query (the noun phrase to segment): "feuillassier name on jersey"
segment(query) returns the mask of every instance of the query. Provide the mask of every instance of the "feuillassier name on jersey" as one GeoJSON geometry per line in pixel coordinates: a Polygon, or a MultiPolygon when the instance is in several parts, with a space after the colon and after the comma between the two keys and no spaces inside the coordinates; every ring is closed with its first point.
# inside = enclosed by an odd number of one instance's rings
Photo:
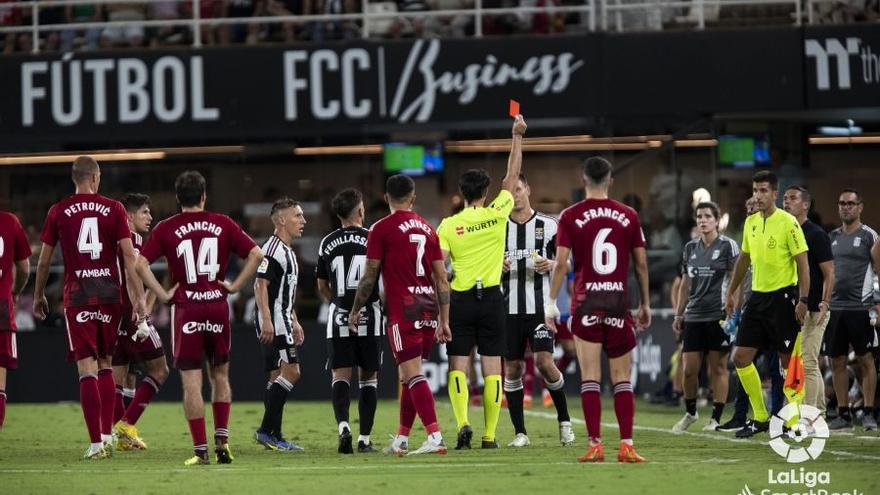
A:
{"type": "Polygon", "coordinates": [[[175,235],[180,239],[187,234],[197,231],[207,231],[219,237],[222,233],[222,228],[213,223],[206,221],[198,221],[194,222],[190,222],[179,227],[174,231],[175,235]]]}
{"type": "Polygon", "coordinates": [[[615,209],[606,207],[607,208],[593,208],[586,210],[582,213],[583,218],[575,220],[576,225],[580,228],[582,228],[591,220],[599,218],[610,218],[620,223],[624,227],[628,227],[631,221],[625,214],[615,209]]]}
{"type": "Polygon", "coordinates": [[[111,211],[109,207],[100,203],[90,202],[78,202],[70,205],[64,209],[64,214],[70,218],[75,213],[87,211],[91,211],[96,212],[106,217],[111,211]]]}
{"type": "Polygon", "coordinates": [[[78,278],[94,278],[111,277],[110,268],[102,268],[100,269],[94,269],[74,270],[78,278]]]}
{"type": "Polygon", "coordinates": [[[587,292],[588,291],[621,292],[624,290],[622,282],[611,282],[608,281],[604,282],[589,282],[585,283],[587,292]]]}
{"type": "Polygon", "coordinates": [[[408,289],[411,294],[419,295],[426,294],[431,295],[435,294],[433,286],[409,286],[408,289]]]}
{"type": "Polygon", "coordinates": [[[185,294],[188,299],[195,301],[210,301],[222,299],[224,298],[223,294],[220,290],[216,290],[204,291],[192,291],[186,290],[185,294]]]}
{"type": "Polygon", "coordinates": [[[432,232],[431,227],[421,221],[417,219],[411,219],[399,224],[398,228],[404,233],[410,230],[415,229],[419,229],[429,234],[432,232]]]}
{"type": "Polygon", "coordinates": [[[362,235],[351,234],[347,234],[332,241],[325,247],[323,252],[325,256],[329,256],[332,251],[337,247],[341,245],[351,243],[360,245],[365,246],[367,245],[367,238],[362,235]]]}

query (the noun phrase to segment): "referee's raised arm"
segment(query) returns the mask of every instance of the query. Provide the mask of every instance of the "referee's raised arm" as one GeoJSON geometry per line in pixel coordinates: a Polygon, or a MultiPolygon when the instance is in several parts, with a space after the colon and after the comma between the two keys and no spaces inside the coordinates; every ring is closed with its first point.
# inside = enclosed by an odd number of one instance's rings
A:
{"type": "Polygon", "coordinates": [[[522,168],[522,144],[523,136],[526,131],[527,127],[522,115],[518,114],[515,119],[512,130],[512,142],[507,167],[506,174],[502,181],[501,188],[513,194],[522,168]]]}

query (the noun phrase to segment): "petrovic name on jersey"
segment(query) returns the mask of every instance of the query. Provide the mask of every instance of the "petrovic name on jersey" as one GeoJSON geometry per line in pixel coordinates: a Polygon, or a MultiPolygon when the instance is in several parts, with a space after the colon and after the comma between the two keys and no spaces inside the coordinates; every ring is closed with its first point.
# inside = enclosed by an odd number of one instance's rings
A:
{"type": "Polygon", "coordinates": [[[73,203],[65,208],[62,212],[68,217],[72,217],[74,213],[86,211],[93,211],[98,213],[105,217],[109,215],[111,211],[110,207],[100,203],[94,202],[76,202],[78,203],[73,203]]]}
{"type": "Polygon", "coordinates": [[[629,227],[631,220],[626,215],[625,213],[609,207],[600,207],[598,208],[591,208],[584,211],[582,215],[583,219],[576,219],[575,223],[579,228],[583,228],[590,220],[598,218],[610,218],[619,222],[624,227],[629,227]]]}

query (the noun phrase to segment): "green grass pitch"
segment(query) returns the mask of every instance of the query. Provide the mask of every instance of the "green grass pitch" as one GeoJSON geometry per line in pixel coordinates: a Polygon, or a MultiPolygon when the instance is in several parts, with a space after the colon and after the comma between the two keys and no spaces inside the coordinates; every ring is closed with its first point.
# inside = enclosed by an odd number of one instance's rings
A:
{"type": "MultiPolygon", "coordinates": [[[[806,484],[785,485],[768,483],[768,471],[800,474],[800,469],[830,473],[830,484],[817,483],[812,495],[839,493],[880,494],[880,436],[874,433],[833,434],[819,459],[801,464],[788,464],[766,445],[767,439],[732,441],[732,435],[701,432],[703,418],[684,436],[668,432],[682,412],[678,409],[637,403],[635,445],[648,462],[642,465],[620,465],[615,462],[618,437],[611,399],[603,396],[603,434],[609,459],[602,465],[581,465],[576,461],[585,450],[585,434],[577,397],[570,397],[570,403],[578,437],[575,447],[560,447],[554,410],[537,407],[526,411],[531,447],[519,450],[504,447],[513,435],[506,409],[502,413],[498,434],[500,449],[492,451],[454,451],[454,422],[448,402],[438,401],[439,416],[450,452],[445,456],[388,457],[381,454],[344,456],[336,453],[336,429],[330,402],[288,402],[284,417],[285,435],[305,448],[306,453],[295,454],[266,451],[251,439],[262,413],[262,403],[234,403],[229,427],[235,463],[185,468],[182,463],[190,455],[190,438],[180,403],[154,403],[147,409],[138,426],[150,450],[138,452],[117,452],[111,460],[80,461],[87,442],[79,404],[9,404],[4,430],[0,434],[0,493],[187,494],[268,493],[439,494],[449,495],[535,493],[550,494],[610,493],[617,494],[737,494],[810,493],[806,484]]],[[[385,446],[397,423],[397,402],[380,401],[373,438],[378,447],[385,446]]],[[[478,439],[481,432],[482,408],[471,408],[470,417],[478,439]]],[[[423,430],[415,428],[410,444],[417,446],[424,438],[423,430]]],[[[352,401],[353,428],[357,434],[357,407],[352,401]]],[[[709,408],[700,411],[708,419],[709,408]]],[[[208,428],[212,428],[208,406],[208,428]]]]}

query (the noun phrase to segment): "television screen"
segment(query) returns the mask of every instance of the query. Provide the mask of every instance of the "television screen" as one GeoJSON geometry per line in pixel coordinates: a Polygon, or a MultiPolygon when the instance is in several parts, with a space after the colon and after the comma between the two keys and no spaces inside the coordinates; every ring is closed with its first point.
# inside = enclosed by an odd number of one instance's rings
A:
{"type": "Polygon", "coordinates": [[[765,166],[770,164],[770,155],[769,140],[766,135],[721,135],[718,140],[718,157],[720,165],[732,166],[736,168],[749,168],[757,166],[765,166]]]}
{"type": "Polygon", "coordinates": [[[427,145],[404,143],[389,143],[384,146],[384,172],[391,174],[402,173],[408,175],[417,176],[432,173],[443,172],[444,162],[441,143],[435,143],[427,145]]]}

